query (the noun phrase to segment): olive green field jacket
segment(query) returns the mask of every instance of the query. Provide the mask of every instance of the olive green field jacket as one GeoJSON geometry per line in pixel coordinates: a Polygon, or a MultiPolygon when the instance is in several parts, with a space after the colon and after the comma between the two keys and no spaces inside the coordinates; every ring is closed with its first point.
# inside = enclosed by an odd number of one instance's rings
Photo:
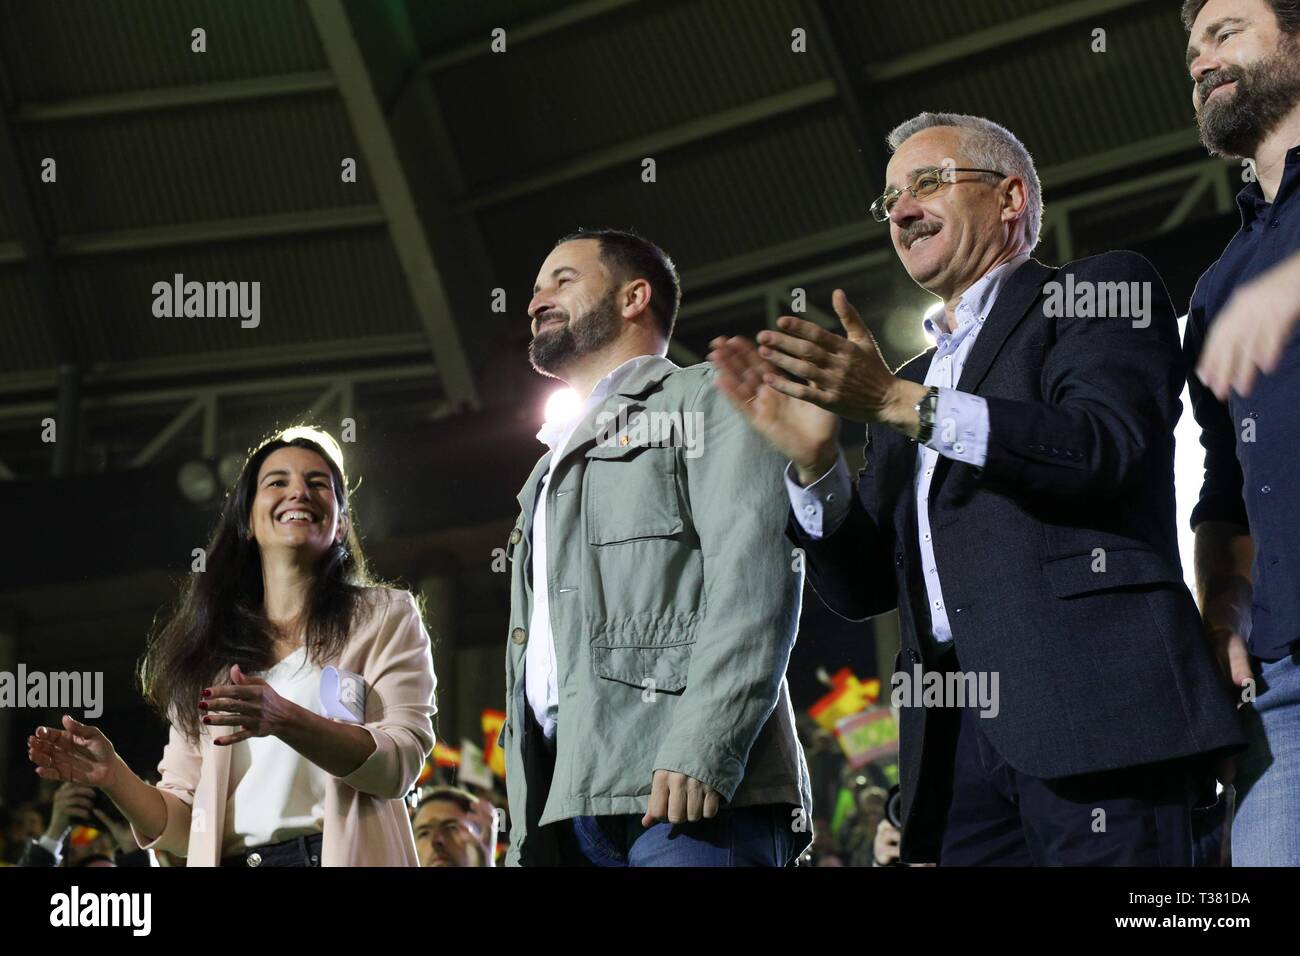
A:
{"type": "Polygon", "coordinates": [[[785,674],[799,622],[804,563],[784,534],[790,507],[783,477],[786,461],[755,433],[713,384],[714,370],[707,363],[683,368],[662,357],[639,366],[579,423],[547,485],[544,502],[535,500],[552,453],[540,459],[518,497],[520,513],[510,537],[511,611],[506,643],[506,723],[502,731],[512,821],[507,864],[555,863],[544,826],[570,817],[645,813],[654,770],[680,771],[713,787],[729,807],[785,803],[800,850],[811,838],[811,797],[807,767],[797,735],[785,674]],[[532,609],[531,544],[534,506],[547,509],[549,601],[560,697],[553,756],[528,716],[524,672],[532,609]]]}

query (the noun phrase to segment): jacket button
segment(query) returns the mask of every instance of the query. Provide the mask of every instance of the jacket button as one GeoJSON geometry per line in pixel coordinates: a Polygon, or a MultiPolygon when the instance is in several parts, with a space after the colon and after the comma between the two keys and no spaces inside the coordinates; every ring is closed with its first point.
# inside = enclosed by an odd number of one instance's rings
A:
{"type": "Polygon", "coordinates": [[[511,633],[511,638],[514,643],[518,645],[524,644],[526,640],[526,633],[524,628],[520,627],[515,627],[511,633]]]}
{"type": "Polygon", "coordinates": [[[517,545],[522,539],[522,530],[519,528],[514,528],[510,534],[509,539],[509,543],[512,545],[517,545]]]}
{"type": "Polygon", "coordinates": [[[260,866],[262,862],[262,858],[260,854],[256,852],[253,852],[247,858],[247,865],[250,867],[256,867],[260,866]]]}
{"type": "Polygon", "coordinates": [[[908,649],[908,657],[911,662],[918,665],[921,661],[920,654],[914,649],[908,649]]]}
{"type": "Polygon", "coordinates": [[[904,557],[902,552],[896,552],[895,559],[896,567],[903,568],[904,557]]]}

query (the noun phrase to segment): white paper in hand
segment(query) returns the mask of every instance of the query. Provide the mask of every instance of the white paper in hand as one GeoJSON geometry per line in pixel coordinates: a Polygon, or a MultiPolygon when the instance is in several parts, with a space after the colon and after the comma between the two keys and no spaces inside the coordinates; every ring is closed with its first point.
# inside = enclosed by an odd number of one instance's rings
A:
{"type": "Polygon", "coordinates": [[[358,674],[326,665],[321,672],[320,694],[322,715],[328,718],[359,724],[364,723],[367,688],[364,679],[358,674]]]}

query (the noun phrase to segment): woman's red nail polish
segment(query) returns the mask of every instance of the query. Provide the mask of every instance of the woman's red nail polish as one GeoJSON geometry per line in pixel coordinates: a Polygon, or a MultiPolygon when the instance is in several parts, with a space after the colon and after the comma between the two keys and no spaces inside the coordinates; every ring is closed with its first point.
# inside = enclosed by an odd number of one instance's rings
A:
{"type": "Polygon", "coordinates": [[[212,693],[211,689],[203,689],[201,696],[205,698],[211,697],[212,693]]]}
{"type": "Polygon", "coordinates": [[[211,722],[211,718],[206,715],[202,717],[202,722],[206,724],[211,722]]]}

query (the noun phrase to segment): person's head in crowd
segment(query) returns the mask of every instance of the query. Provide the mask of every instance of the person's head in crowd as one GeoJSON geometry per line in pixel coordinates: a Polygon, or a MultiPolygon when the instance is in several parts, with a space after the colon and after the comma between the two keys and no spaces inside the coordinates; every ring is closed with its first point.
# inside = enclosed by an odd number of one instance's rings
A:
{"type": "Polygon", "coordinates": [[[22,844],[28,840],[39,838],[45,829],[45,821],[42,812],[34,802],[25,801],[14,806],[11,812],[7,832],[8,842],[10,846],[22,844]]]}
{"type": "Polygon", "coordinates": [[[862,814],[884,816],[889,794],[885,788],[877,786],[869,786],[859,791],[858,798],[858,809],[862,814]]]}
{"type": "Polygon", "coordinates": [[[420,865],[424,867],[478,867],[487,865],[482,816],[477,810],[478,798],[464,789],[450,786],[434,786],[422,795],[413,823],[414,833],[420,865]]]}
{"type": "Polygon", "coordinates": [[[204,571],[190,575],[181,601],[153,634],[138,675],[147,700],[191,739],[198,739],[200,711],[193,705],[205,688],[235,663],[246,673],[266,670],[276,662],[273,637],[287,627],[300,628],[310,659],[317,663],[338,657],[368,603],[366,588],[372,583],[356,530],[340,446],[329,434],[314,428],[294,426],[262,442],[250,454],[227,497],[207,548],[204,571]],[[272,623],[264,606],[268,578],[290,581],[308,593],[302,618],[287,625],[272,623]]]}
{"type": "Polygon", "coordinates": [[[116,867],[117,865],[111,856],[101,853],[94,853],[81,858],[78,862],[70,863],[71,866],[84,867],[116,867]]]}
{"type": "Polygon", "coordinates": [[[533,337],[529,347],[529,360],[536,371],[580,388],[588,377],[593,385],[609,367],[629,358],[646,354],[665,355],[680,303],[680,283],[673,261],[656,244],[632,232],[612,229],[585,229],[559,239],[539,270],[528,309],[533,337]]]}
{"type": "Polygon", "coordinates": [[[872,216],[889,224],[892,243],[903,266],[916,284],[949,303],[993,267],[1035,247],[1039,237],[1042,215],[1041,186],[1031,155],[1021,141],[1006,128],[986,118],[964,114],[924,112],[896,126],[886,138],[892,155],[886,168],[886,190],[872,205],[872,216]]]}
{"type": "Polygon", "coordinates": [[[1184,24],[1188,31],[1187,62],[1193,85],[1192,98],[1203,143],[1212,154],[1228,158],[1254,158],[1261,143],[1300,107],[1300,0],[1185,0],[1182,11],[1184,24]]]}

